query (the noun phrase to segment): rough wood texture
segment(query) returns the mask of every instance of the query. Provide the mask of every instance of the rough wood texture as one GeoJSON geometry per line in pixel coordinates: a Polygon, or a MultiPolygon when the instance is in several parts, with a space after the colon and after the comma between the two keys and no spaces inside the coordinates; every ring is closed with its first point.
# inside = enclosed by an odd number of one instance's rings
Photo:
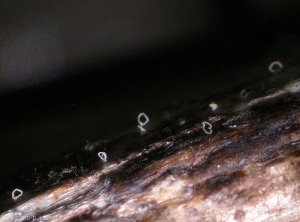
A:
{"type": "Polygon", "coordinates": [[[5,212],[0,215],[0,221],[23,221],[36,219],[43,220],[48,219],[52,221],[265,221],[300,221],[300,169],[300,101],[298,97],[298,80],[281,87],[286,92],[276,96],[277,89],[258,100],[257,98],[244,104],[238,106],[238,110],[247,110],[233,114],[216,114],[208,116],[205,120],[212,125],[212,134],[205,134],[201,121],[173,135],[144,147],[141,152],[135,152],[124,158],[104,164],[88,175],[68,180],[60,186],[47,191],[38,196],[22,202],[14,208],[5,212]],[[291,92],[286,88],[292,86],[295,90],[291,92]]]}

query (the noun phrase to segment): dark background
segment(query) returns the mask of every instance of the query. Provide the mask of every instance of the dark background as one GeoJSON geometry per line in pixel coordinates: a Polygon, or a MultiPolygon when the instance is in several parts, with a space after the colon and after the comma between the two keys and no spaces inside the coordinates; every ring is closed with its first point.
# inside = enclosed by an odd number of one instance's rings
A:
{"type": "Polygon", "coordinates": [[[153,120],[161,118],[164,114],[164,107],[174,104],[181,104],[194,99],[200,100],[213,93],[225,90],[236,84],[258,80],[269,75],[266,68],[272,61],[280,59],[285,64],[295,65],[298,61],[291,57],[291,51],[297,50],[300,22],[300,4],[295,1],[193,1],[120,1],[0,1],[0,8],[0,105],[0,178],[16,173],[28,166],[45,162],[54,162],[68,152],[81,149],[86,145],[87,141],[108,140],[129,129],[136,130],[138,113],[145,112],[153,120]]]}

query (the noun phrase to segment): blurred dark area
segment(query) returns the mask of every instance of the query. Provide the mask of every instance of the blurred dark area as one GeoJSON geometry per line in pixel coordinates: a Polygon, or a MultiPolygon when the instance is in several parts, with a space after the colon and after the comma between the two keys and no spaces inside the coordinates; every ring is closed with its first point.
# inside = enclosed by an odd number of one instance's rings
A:
{"type": "Polygon", "coordinates": [[[300,3],[295,1],[192,1],[57,1],[12,1],[0,1],[0,92],[1,115],[0,122],[0,178],[4,179],[32,165],[39,165],[45,163],[54,164],[67,153],[82,149],[89,141],[108,140],[128,129],[137,130],[137,115],[144,111],[152,120],[158,119],[164,115],[164,108],[176,104],[181,104],[194,99],[200,99],[243,82],[254,81],[269,75],[267,69],[268,63],[278,59],[294,64],[288,58],[290,44],[297,45],[299,34],[300,20],[299,15],[300,3]],[[255,64],[259,68],[255,75],[246,71],[255,64]],[[270,57],[270,52],[275,53],[270,57]]]}

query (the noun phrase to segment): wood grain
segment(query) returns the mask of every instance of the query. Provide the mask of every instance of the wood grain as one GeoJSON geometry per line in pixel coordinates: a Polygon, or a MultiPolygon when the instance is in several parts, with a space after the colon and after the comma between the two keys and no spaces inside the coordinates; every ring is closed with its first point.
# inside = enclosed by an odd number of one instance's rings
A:
{"type": "MultiPolygon", "coordinates": [[[[287,93],[270,102],[266,99],[260,99],[261,103],[255,103],[255,106],[237,112],[217,113],[207,115],[205,120],[212,125],[213,134],[206,134],[200,119],[191,125],[167,137],[146,144],[138,150],[125,157],[102,164],[98,168],[87,175],[70,179],[59,186],[46,191],[37,196],[22,202],[18,205],[0,215],[0,221],[20,221],[38,219],[48,219],[52,221],[300,221],[300,170],[300,101],[297,93],[291,94],[287,93]]],[[[270,94],[265,94],[264,98],[269,98],[270,94]]]]}

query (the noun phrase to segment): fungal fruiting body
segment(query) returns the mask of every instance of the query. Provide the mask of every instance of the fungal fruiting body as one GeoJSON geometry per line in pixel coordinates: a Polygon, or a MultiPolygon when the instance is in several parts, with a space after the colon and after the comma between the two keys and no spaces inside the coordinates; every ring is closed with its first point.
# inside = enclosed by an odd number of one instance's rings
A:
{"type": "Polygon", "coordinates": [[[278,61],[275,61],[273,62],[269,65],[268,70],[272,73],[276,73],[282,70],[283,68],[283,67],[282,63],[278,61]]]}
{"type": "Polygon", "coordinates": [[[99,152],[98,155],[103,162],[107,162],[107,154],[104,152],[99,152]]]}
{"type": "Polygon", "coordinates": [[[179,121],[179,125],[184,125],[186,122],[187,121],[183,118],[180,118],[179,121]]]}
{"type": "Polygon", "coordinates": [[[141,131],[142,132],[147,132],[145,131],[147,130],[142,127],[145,126],[149,121],[149,120],[148,116],[144,113],[140,113],[138,116],[137,120],[138,120],[139,125],[137,126],[141,131]],[[146,119],[144,120],[146,121],[142,121],[142,118],[146,119]]]}
{"type": "Polygon", "coordinates": [[[245,91],[247,90],[243,89],[240,93],[240,97],[243,98],[243,99],[248,97],[249,93],[245,91]]]}
{"type": "Polygon", "coordinates": [[[218,105],[216,103],[212,102],[213,103],[210,103],[209,107],[213,110],[211,111],[215,111],[218,107],[218,105]]]}
{"type": "Polygon", "coordinates": [[[207,134],[211,134],[212,132],[212,125],[210,123],[206,122],[202,122],[203,131],[207,134]]]}
{"type": "Polygon", "coordinates": [[[12,199],[15,200],[16,200],[23,195],[23,191],[17,188],[13,190],[12,195],[12,199]]]}

